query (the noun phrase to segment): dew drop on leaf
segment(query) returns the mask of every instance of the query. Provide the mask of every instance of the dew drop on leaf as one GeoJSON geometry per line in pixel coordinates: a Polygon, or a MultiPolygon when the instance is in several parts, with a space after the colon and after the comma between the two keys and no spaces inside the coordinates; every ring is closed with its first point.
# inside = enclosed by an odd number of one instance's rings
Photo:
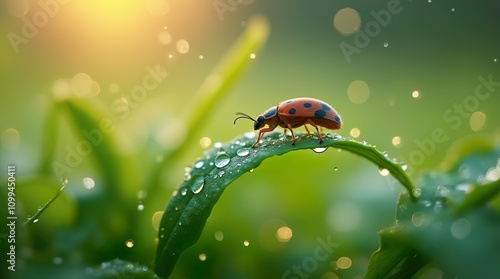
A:
{"type": "Polygon", "coordinates": [[[381,168],[380,167],[379,172],[382,176],[388,176],[390,173],[391,172],[387,169],[385,168],[381,168]]]}
{"type": "Polygon", "coordinates": [[[197,161],[194,165],[194,168],[199,169],[203,167],[204,163],[204,161],[202,160],[197,161]]]}
{"type": "Polygon", "coordinates": [[[64,178],[62,178],[61,181],[61,183],[63,187],[67,185],[69,181],[68,179],[64,178]]]}
{"type": "Polygon", "coordinates": [[[219,168],[222,168],[228,165],[230,161],[230,157],[227,153],[223,152],[221,152],[216,156],[214,162],[215,160],[215,166],[219,168]]]}
{"type": "Polygon", "coordinates": [[[420,188],[416,188],[412,190],[412,192],[415,197],[419,197],[421,194],[422,190],[420,188]]]}
{"type": "Polygon", "coordinates": [[[191,189],[194,194],[198,194],[199,193],[203,190],[204,184],[204,177],[202,176],[198,176],[194,181],[192,185],[191,183],[191,189]]]}
{"type": "Polygon", "coordinates": [[[187,188],[183,188],[181,191],[181,195],[184,196],[187,194],[187,188]]]}
{"type": "Polygon", "coordinates": [[[249,153],[249,149],[247,148],[242,148],[238,150],[237,153],[238,156],[243,157],[247,156],[249,153]]]}

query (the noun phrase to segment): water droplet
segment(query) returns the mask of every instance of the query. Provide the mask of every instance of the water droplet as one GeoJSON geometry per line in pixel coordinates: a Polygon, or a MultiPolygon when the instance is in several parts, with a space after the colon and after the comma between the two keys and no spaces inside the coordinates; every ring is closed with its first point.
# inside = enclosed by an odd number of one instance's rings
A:
{"type": "Polygon", "coordinates": [[[316,153],[321,153],[325,152],[328,148],[329,147],[318,147],[311,149],[316,153]]]}
{"type": "Polygon", "coordinates": [[[440,212],[443,208],[443,204],[441,200],[437,200],[434,206],[434,211],[436,212],[440,212]]]}
{"type": "Polygon", "coordinates": [[[63,187],[67,185],[69,181],[68,179],[64,178],[62,178],[61,181],[61,183],[63,187]]]}
{"type": "Polygon", "coordinates": [[[426,215],[424,213],[420,212],[414,212],[416,213],[412,214],[412,224],[417,227],[419,227],[423,224],[426,217],[426,215]]]}
{"type": "Polygon", "coordinates": [[[40,219],[37,219],[33,220],[33,223],[37,223],[39,220],[40,219]]]}
{"type": "Polygon", "coordinates": [[[419,197],[421,194],[422,190],[420,188],[416,188],[412,190],[412,192],[415,197],[419,197]]]}
{"type": "Polygon", "coordinates": [[[337,171],[338,169],[338,167],[334,167],[334,171],[337,171]]]}
{"type": "Polygon", "coordinates": [[[443,197],[445,197],[449,195],[450,191],[447,187],[443,185],[439,185],[437,188],[437,195],[443,197]]]}
{"type": "Polygon", "coordinates": [[[385,42],[383,46],[385,47],[388,47],[389,44],[386,42],[386,44],[385,42]]]}
{"type": "Polygon", "coordinates": [[[221,147],[222,149],[223,144],[220,142],[215,142],[214,144],[214,148],[220,149],[221,147]]]}
{"type": "Polygon", "coordinates": [[[402,169],[402,170],[406,171],[408,169],[408,165],[404,163],[400,163],[400,165],[402,169]]]}
{"type": "Polygon", "coordinates": [[[191,189],[194,194],[198,194],[199,193],[203,190],[204,184],[204,177],[202,176],[198,176],[193,183],[192,185],[191,183],[191,189]]]}
{"type": "Polygon", "coordinates": [[[144,206],[141,202],[139,205],[138,203],[137,210],[140,211],[144,210],[144,206]]]}
{"type": "Polygon", "coordinates": [[[95,183],[93,179],[89,177],[85,177],[84,179],[83,177],[83,184],[84,188],[89,189],[93,189],[95,185],[95,183]]]}
{"type": "Polygon", "coordinates": [[[205,261],[207,257],[206,254],[202,253],[199,255],[200,262],[201,261],[205,261]]]}
{"type": "Polygon", "coordinates": [[[251,173],[254,171],[254,168],[253,168],[248,171],[251,173]]]}
{"type": "Polygon", "coordinates": [[[184,176],[183,180],[186,181],[191,179],[191,174],[192,168],[188,166],[184,168],[184,176]]]}
{"type": "Polygon", "coordinates": [[[246,240],[243,242],[244,246],[248,247],[250,243],[248,242],[250,241],[246,240]]]}
{"type": "Polygon", "coordinates": [[[183,188],[182,190],[181,188],[181,195],[184,196],[187,194],[187,188],[183,188]]]}
{"type": "Polygon", "coordinates": [[[198,169],[203,167],[204,163],[204,161],[202,160],[200,160],[196,162],[195,161],[194,168],[198,169]]]}
{"type": "Polygon", "coordinates": [[[470,191],[472,187],[472,185],[471,184],[464,183],[456,185],[455,189],[458,191],[466,192],[466,193],[470,191]]]}
{"type": "Polygon", "coordinates": [[[383,176],[387,176],[391,173],[390,172],[388,169],[384,168],[379,168],[379,173],[383,176]]]}
{"type": "Polygon", "coordinates": [[[221,168],[222,168],[228,165],[230,161],[230,157],[227,153],[223,152],[220,152],[215,158],[215,163],[216,167],[221,168]]]}
{"type": "Polygon", "coordinates": [[[126,247],[131,248],[134,246],[134,241],[131,239],[130,239],[125,242],[126,247]]]}
{"type": "Polygon", "coordinates": [[[247,156],[249,153],[250,152],[248,148],[242,148],[238,150],[237,153],[238,156],[243,157],[247,156]]]}
{"type": "Polygon", "coordinates": [[[218,172],[218,176],[221,177],[225,174],[225,172],[221,170],[221,171],[218,172]]]}

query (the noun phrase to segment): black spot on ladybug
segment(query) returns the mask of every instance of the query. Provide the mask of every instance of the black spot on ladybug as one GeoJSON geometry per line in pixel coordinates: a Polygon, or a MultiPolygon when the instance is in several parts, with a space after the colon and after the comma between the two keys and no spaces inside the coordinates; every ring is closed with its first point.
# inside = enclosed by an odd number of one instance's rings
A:
{"type": "Polygon", "coordinates": [[[337,115],[334,116],[336,122],[340,125],[341,124],[341,120],[339,116],[337,115]]]}
{"type": "Polygon", "coordinates": [[[288,114],[295,114],[296,113],[296,109],[295,108],[291,108],[288,112],[290,113],[288,114]]]}
{"type": "Polygon", "coordinates": [[[330,110],[331,109],[330,106],[324,103],[321,103],[323,111],[324,110],[330,110]]]}
{"type": "Polygon", "coordinates": [[[307,102],[302,105],[306,108],[310,108],[312,105],[313,104],[307,102]]]}
{"type": "Polygon", "coordinates": [[[278,108],[274,107],[272,108],[271,108],[264,113],[263,116],[267,119],[276,115],[277,111],[277,109],[278,108]]]}
{"type": "Polygon", "coordinates": [[[318,110],[316,111],[315,112],[315,117],[322,118],[326,116],[326,111],[324,110],[318,110]]]}

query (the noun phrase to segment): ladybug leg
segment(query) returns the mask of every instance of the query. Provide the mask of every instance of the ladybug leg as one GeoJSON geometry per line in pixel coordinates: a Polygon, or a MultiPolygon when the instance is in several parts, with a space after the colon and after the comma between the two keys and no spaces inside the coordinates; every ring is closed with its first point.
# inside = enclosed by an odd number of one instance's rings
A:
{"type": "Polygon", "coordinates": [[[304,125],[304,127],[308,134],[310,134],[310,132],[307,126],[308,125],[304,125]]]}
{"type": "Polygon", "coordinates": [[[308,124],[309,124],[315,128],[318,134],[318,136],[320,140],[320,144],[323,143],[323,139],[318,127],[312,120],[309,119],[307,120],[308,124]]]}
{"type": "Polygon", "coordinates": [[[292,145],[295,145],[296,139],[295,135],[294,134],[293,130],[290,124],[287,124],[288,129],[291,131],[292,139],[292,145]]]}
{"type": "Polygon", "coordinates": [[[259,142],[263,135],[267,132],[273,131],[276,128],[268,127],[266,128],[264,128],[259,131],[259,134],[257,140],[252,144],[251,148],[254,148],[259,142]]]}

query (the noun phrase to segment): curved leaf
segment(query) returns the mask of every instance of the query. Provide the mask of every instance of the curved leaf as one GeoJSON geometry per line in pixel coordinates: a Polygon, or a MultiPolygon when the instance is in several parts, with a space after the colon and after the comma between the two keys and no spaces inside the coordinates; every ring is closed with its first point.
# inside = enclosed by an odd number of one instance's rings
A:
{"type": "Polygon", "coordinates": [[[408,192],[412,195],[414,187],[412,182],[399,163],[391,159],[371,145],[344,138],[336,134],[327,133],[324,137],[324,142],[320,145],[316,136],[310,135],[300,135],[295,145],[291,145],[289,137],[285,137],[278,133],[272,133],[265,137],[257,148],[251,148],[255,135],[254,133],[249,133],[225,145],[208,152],[204,158],[195,162],[192,171],[187,174],[187,180],[182,183],[171,199],[162,218],[158,236],[159,240],[155,262],[155,272],[166,279],[171,273],[177,260],[182,252],[197,241],[200,236],[211,211],[227,185],[243,174],[257,167],[264,159],[277,155],[282,155],[291,151],[303,149],[312,149],[320,153],[329,147],[343,149],[363,157],[374,163],[380,168],[385,168],[408,189],[408,192]]]}

